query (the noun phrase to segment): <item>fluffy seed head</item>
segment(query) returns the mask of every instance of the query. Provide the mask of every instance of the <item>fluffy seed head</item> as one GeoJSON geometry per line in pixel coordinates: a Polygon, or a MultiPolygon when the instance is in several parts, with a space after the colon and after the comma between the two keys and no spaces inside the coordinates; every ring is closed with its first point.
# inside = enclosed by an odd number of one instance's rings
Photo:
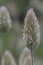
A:
{"type": "Polygon", "coordinates": [[[9,51],[5,51],[4,55],[3,56],[1,61],[1,65],[16,65],[16,63],[12,55],[9,51]]]}
{"type": "Polygon", "coordinates": [[[21,53],[20,56],[19,61],[19,65],[32,65],[31,56],[30,48],[29,50],[26,46],[21,53]]]}
{"type": "Polygon", "coordinates": [[[0,7],[0,31],[8,31],[12,26],[12,24],[9,13],[6,7],[5,6],[1,6],[3,7],[0,7]]]}
{"type": "Polygon", "coordinates": [[[25,44],[28,46],[33,48],[39,45],[40,41],[40,29],[37,18],[32,8],[30,8],[27,12],[25,19],[24,28],[23,39],[25,44]]]}

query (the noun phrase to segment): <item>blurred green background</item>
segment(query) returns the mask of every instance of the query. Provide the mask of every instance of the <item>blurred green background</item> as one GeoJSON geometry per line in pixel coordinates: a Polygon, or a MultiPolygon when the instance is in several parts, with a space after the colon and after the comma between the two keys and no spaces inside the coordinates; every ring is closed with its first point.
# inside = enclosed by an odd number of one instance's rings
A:
{"type": "Polygon", "coordinates": [[[34,50],[35,61],[36,65],[42,65],[42,64],[40,64],[40,63],[43,63],[42,61],[43,61],[43,0],[0,0],[0,6],[6,6],[10,14],[10,17],[11,17],[12,23],[13,26],[12,26],[12,29],[9,32],[3,32],[2,33],[0,32],[0,61],[1,61],[2,56],[5,50],[10,50],[15,58],[15,59],[18,62],[18,58],[19,58],[20,52],[21,52],[22,48],[24,45],[22,38],[23,37],[22,34],[23,34],[23,31],[22,30],[23,30],[23,26],[24,26],[24,17],[25,17],[26,13],[29,8],[32,7],[34,10],[39,21],[39,25],[40,25],[40,34],[41,34],[41,37],[40,37],[41,40],[40,40],[41,42],[40,42],[40,46],[38,48],[34,50]],[[38,60],[38,62],[37,61],[38,60]],[[38,64],[39,63],[39,64],[38,64]]]}

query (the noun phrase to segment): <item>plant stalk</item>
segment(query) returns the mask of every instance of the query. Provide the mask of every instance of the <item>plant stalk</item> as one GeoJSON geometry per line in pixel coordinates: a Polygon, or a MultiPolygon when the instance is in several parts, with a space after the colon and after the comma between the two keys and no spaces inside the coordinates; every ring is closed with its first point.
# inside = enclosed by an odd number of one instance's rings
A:
{"type": "Polygon", "coordinates": [[[31,52],[32,64],[33,65],[33,49],[31,47],[31,52]]]}

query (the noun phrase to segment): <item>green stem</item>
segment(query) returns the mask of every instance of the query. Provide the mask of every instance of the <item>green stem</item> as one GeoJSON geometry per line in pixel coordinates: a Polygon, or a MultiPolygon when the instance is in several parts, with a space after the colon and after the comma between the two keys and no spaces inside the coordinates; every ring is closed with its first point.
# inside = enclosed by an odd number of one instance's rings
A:
{"type": "Polygon", "coordinates": [[[33,65],[33,49],[31,47],[31,52],[32,64],[33,65]]]}

